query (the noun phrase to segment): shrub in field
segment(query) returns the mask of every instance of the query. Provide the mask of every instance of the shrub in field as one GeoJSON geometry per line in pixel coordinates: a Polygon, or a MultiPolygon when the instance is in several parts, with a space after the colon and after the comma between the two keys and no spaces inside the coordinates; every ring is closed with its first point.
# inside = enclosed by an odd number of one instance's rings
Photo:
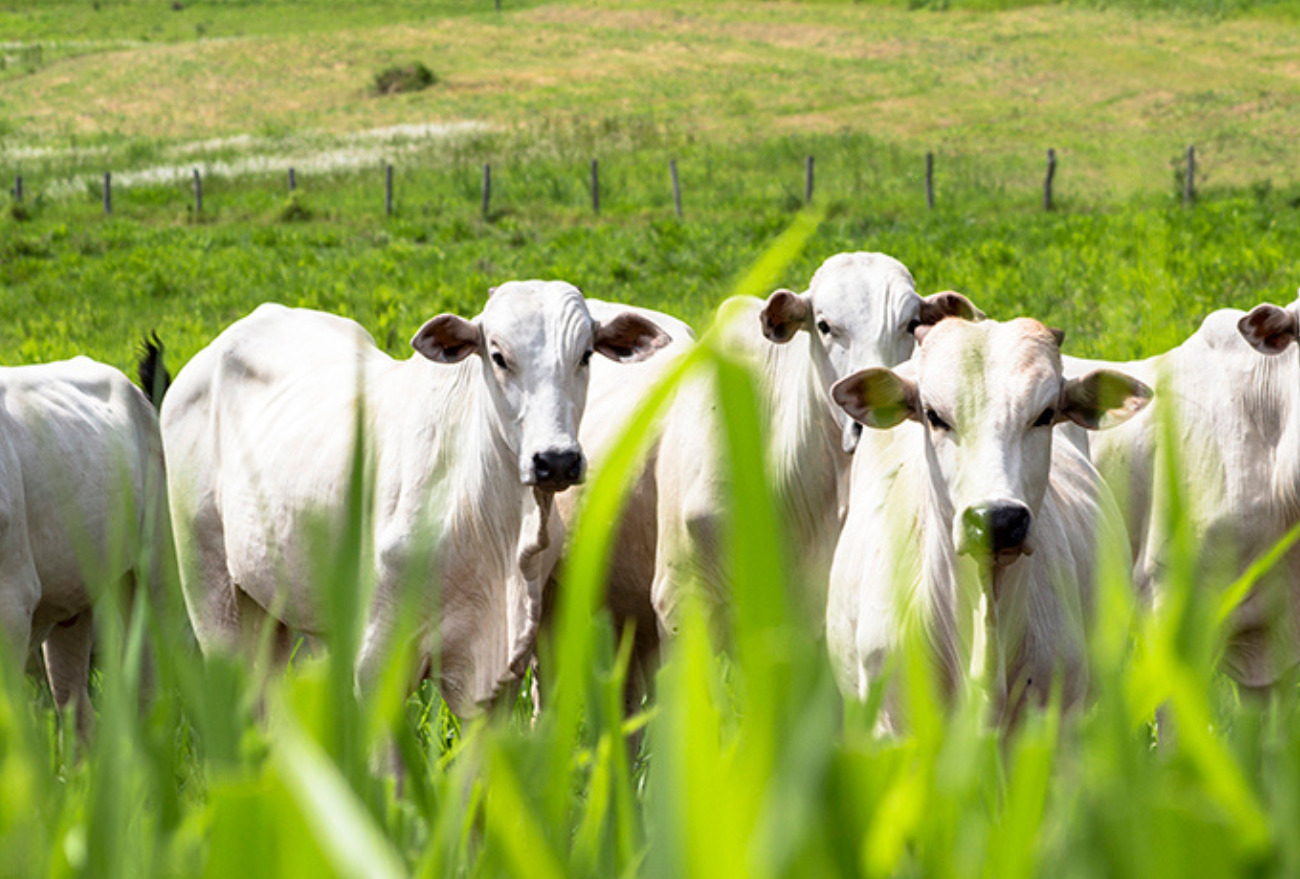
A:
{"type": "Polygon", "coordinates": [[[293,191],[285,198],[274,214],[274,220],[282,223],[305,222],[314,218],[314,212],[306,202],[305,198],[297,191],[293,191]]]}
{"type": "Polygon", "coordinates": [[[375,94],[381,96],[393,94],[420,91],[434,85],[438,80],[434,72],[421,62],[417,61],[406,65],[396,65],[386,68],[375,75],[372,88],[375,94]]]}

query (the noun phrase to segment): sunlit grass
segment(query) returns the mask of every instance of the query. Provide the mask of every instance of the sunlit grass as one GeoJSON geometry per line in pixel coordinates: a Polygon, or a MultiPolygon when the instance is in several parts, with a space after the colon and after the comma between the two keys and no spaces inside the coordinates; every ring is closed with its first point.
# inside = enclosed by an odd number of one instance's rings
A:
{"type": "MultiPolygon", "coordinates": [[[[187,632],[174,579],[159,602],[138,602],[128,614],[112,590],[100,601],[95,740],[84,756],[51,748],[49,709],[11,664],[0,669],[0,845],[13,875],[216,875],[839,876],[1288,875],[1300,860],[1292,829],[1300,810],[1300,739],[1294,691],[1283,689],[1268,708],[1237,701],[1214,667],[1224,604],[1239,593],[1204,583],[1177,539],[1169,597],[1156,610],[1135,598],[1121,554],[1103,557],[1091,646],[1092,700],[1079,714],[1033,713],[1009,740],[990,729],[977,699],[946,707],[935,695],[923,646],[911,641],[891,673],[907,704],[907,728],[894,738],[872,735],[875,705],[844,704],[834,687],[824,647],[792,611],[782,532],[762,468],[762,430],[748,370],[718,351],[708,336],[670,371],[591,486],[577,528],[555,627],[542,641],[543,710],[535,727],[522,711],[455,723],[430,687],[394,711],[409,654],[399,650],[375,696],[354,697],[351,660],[365,584],[367,475],[359,452],[341,537],[322,547],[320,581],[333,622],[334,651],[298,658],[267,683],[240,662],[202,662],[187,632]],[[599,609],[599,590],[620,498],[674,385],[703,371],[717,379],[732,493],[726,543],[734,606],[724,655],[698,609],[688,601],[652,706],[629,725],[621,707],[628,652],[599,609]],[[379,765],[391,736],[408,767],[400,790],[379,765]],[[633,764],[624,742],[630,728],[645,723],[644,764],[633,764]],[[1150,726],[1164,705],[1175,732],[1157,749],[1150,726]],[[143,692],[141,672],[147,657],[157,677],[143,692]]],[[[770,286],[815,235],[816,219],[802,216],[732,289],[748,292],[770,286]]],[[[1174,521],[1195,491],[1170,502],[1174,521]]],[[[1178,486],[1177,456],[1169,457],[1169,480],[1178,486]]]]}

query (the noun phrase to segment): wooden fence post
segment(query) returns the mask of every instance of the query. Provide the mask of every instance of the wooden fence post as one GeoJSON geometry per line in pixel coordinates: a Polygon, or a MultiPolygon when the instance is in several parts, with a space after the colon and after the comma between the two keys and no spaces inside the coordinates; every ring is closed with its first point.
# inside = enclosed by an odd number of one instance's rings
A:
{"type": "Polygon", "coordinates": [[[14,192],[14,198],[16,203],[21,203],[23,199],[23,191],[22,178],[21,173],[15,176],[14,192]]]}
{"type": "Polygon", "coordinates": [[[292,166],[288,168],[288,188],[291,193],[296,189],[296,177],[295,170],[292,166]]]}
{"type": "Polygon", "coordinates": [[[391,217],[393,213],[393,166],[387,163],[385,173],[385,215],[391,217]]]}
{"type": "Polygon", "coordinates": [[[111,172],[105,172],[103,180],[103,210],[106,215],[111,214],[112,210],[111,183],[111,172]]]}
{"type": "Polygon", "coordinates": [[[676,215],[679,219],[683,217],[681,194],[677,166],[674,158],[670,162],[670,172],[673,194],[675,210],[676,215]]]}
{"type": "Polygon", "coordinates": [[[196,216],[202,213],[202,186],[200,172],[196,167],[193,171],[193,182],[195,209],[196,216]]]}
{"type": "Polygon", "coordinates": [[[925,178],[926,200],[927,207],[930,211],[934,209],[933,172],[934,168],[934,156],[932,152],[926,152],[925,178]]]}
{"type": "Polygon", "coordinates": [[[813,198],[814,186],[814,156],[808,155],[806,161],[806,174],[805,197],[805,202],[811,204],[813,198]]]}
{"type": "Polygon", "coordinates": [[[1191,205],[1195,199],[1195,152],[1194,145],[1187,146],[1186,161],[1186,170],[1184,196],[1184,204],[1191,205]]]}
{"type": "Polygon", "coordinates": [[[490,209],[491,183],[491,176],[490,163],[485,163],[483,171],[482,196],[482,213],[485,219],[488,217],[490,209]]]}
{"type": "Polygon", "coordinates": [[[1044,193],[1043,202],[1045,210],[1050,211],[1053,209],[1052,197],[1052,188],[1053,180],[1056,169],[1056,155],[1054,149],[1049,148],[1047,152],[1047,169],[1044,184],[1044,193]]]}
{"type": "Polygon", "coordinates": [[[594,159],[591,162],[591,194],[593,213],[599,216],[600,210],[599,185],[598,168],[598,160],[594,159]]]}

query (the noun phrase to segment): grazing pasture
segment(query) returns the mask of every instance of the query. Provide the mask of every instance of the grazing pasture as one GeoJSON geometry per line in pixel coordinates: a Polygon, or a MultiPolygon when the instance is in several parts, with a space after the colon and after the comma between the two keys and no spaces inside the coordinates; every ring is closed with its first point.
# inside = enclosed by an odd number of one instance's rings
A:
{"type": "MultiPolygon", "coordinates": [[[[88,741],[60,735],[49,693],[15,656],[0,658],[0,876],[311,876],[1293,876],[1300,870],[1300,695],[1290,678],[1266,702],[1243,695],[1219,669],[1229,598],[1249,589],[1206,577],[1185,511],[1199,500],[1172,454],[1164,598],[1156,610],[1136,597],[1122,552],[1100,549],[1086,659],[1090,697],[1072,714],[1029,710],[1009,737],[994,730],[978,692],[944,698],[921,639],[905,636],[861,704],[841,699],[823,640],[804,625],[790,546],[764,465],[766,430],[752,376],[705,331],[724,297],[803,289],[827,255],[862,249],[893,254],[910,268],[920,294],[959,289],[997,321],[1025,314],[1066,330],[1066,353],[1118,361],[1155,354],[1182,342],[1214,308],[1293,303],[1300,280],[1300,176],[1291,154],[1300,55],[1295,4],[1227,0],[1160,4],[876,3],[510,2],[379,2],[60,2],[0,4],[0,175],[24,174],[27,198],[0,215],[0,363],[32,363],[84,353],[130,372],[141,336],[157,329],[173,374],[231,323],[267,300],[353,317],[396,358],[430,315],[479,313],[490,287],[510,279],[564,278],[588,295],[679,315],[705,335],[643,405],[588,487],[540,651],[538,683],[484,716],[454,717],[429,681],[408,695],[409,656],[399,649],[358,698],[351,654],[296,642],[284,674],[223,656],[201,659],[174,574],[133,599],[118,583],[100,582],[91,688],[97,727],[88,741]],[[599,589],[613,543],[614,513],[672,386],[711,372],[731,488],[722,553],[733,601],[724,645],[688,598],[652,698],[627,715],[623,687],[631,643],[606,625],[599,589]],[[438,81],[416,94],[370,95],[375,73],[420,60],[438,81]],[[1182,206],[1177,160],[1194,141],[1205,162],[1197,204],[1182,206]],[[897,736],[875,736],[887,685],[908,720],[897,736]],[[1041,210],[1043,153],[1058,148],[1057,210],[1041,210]],[[102,216],[96,182],[107,169],[123,176],[112,217],[102,216]],[[926,151],[937,153],[937,208],[926,211],[922,178],[926,151]],[[601,215],[593,217],[585,180],[591,158],[601,160],[601,215]],[[384,216],[382,162],[397,165],[397,212],[384,216]],[[195,164],[205,169],[204,213],[195,215],[187,179],[195,164]],[[685,217],[673,217],[668,159],[681,168],[685,217]],[[803,209],[803,158],[817,156],[814,205],[803,209]],[[493,209],[480,214],[482,163],[494,165],[493,209]],[[284,185],[289,162],[301,170],[293,197],[284,185]],[[399,779],[385,770],[394,748],[406,770],[399,779]],[[393,125],[464,125],[434,134],[393,125]]],[[[302,541],[335,643],[358,644],[372,590],[364,430],[334,532],[302,541]]]]}

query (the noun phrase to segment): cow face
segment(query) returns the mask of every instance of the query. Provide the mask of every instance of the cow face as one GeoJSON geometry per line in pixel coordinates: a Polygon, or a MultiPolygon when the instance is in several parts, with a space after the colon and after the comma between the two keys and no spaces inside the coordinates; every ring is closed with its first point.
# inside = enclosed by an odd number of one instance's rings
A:
{"type": "Polygon", "coordinates": [[[1243,337],[1250,345],[1263,354],[1276,355],[1283,352],[1300,338],[1300,298],[1289,307],[1283,308],[1269,304],[1263,304],[1255,307],[1239,321],[1238,328],[1243,337]]]}
{"type": "MultiPolygon", "coordinates": [[[[976,320],[984,316],[969,300],[957,293],[945,292],[924,299],[917,294],[911,274],[900,261],[880,253],[843,253],[827,259],[814,275],[805,295],[782,289],[770,295],[760,315],[763,332],[770,341],[780,344],[790,341],[801,330],[811,334],[813,355],[820,363],[827,390],[838,380],[868,367],[890,367],[909,359],[914,347],[914,334],[918,327],[931,325],[950,315],[976,320]]],[[[860,429],[838,409],[846,451],[852,451],[860,429]]]]}
{"type": "Polygon", "coordinates": [[[1065,380],[1061,373],[1059,336],[1034,320],[1020,319],[1005,323],[946,320],[921,335],[920,350],[904,370],[868,369],[838,383],[832,395],[855,419],[870,427],[889,428],[908,418],[921,423],[932,484],[951,516],[952,539],[959,553],[987,554],[996,564],[1009,564],[1031,549],[1032,520],[1041,507],[1049,479],[1053,425],[1068,420],[1092,430],[1121,423],[1146,406],[1152,391],[1134,379],[1110,370],[1099,370],[1076,380],[1065,380]]]}
{"type": "Polygon", "coordinates": [[[481,358],[483,375],[498,411],[506,443],[517,453],[520,479],[522,484],[559,492],[582,480],[587,465],[577,438],[586,400],[590,358],[597,353],[620,362],[640,361],[667,344],[671,338],[652,322],[629,311],[602,325],[591,318],[581,293],[566,282],[516,281],[495,288],[483,312],[473,322],[453,315],[441,315],[427,322],[412,341],[413,347],[431,361],[453,364],[474,354],[481,358]]]}

